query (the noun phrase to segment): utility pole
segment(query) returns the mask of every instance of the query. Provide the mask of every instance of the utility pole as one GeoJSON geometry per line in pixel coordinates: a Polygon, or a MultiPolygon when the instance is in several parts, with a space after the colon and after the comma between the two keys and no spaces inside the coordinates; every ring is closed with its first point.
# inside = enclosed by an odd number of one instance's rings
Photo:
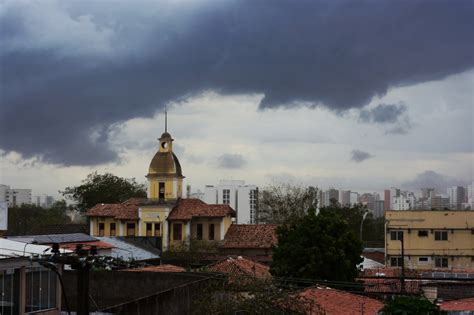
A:
{"type": "Polygon", "coordinates": [[[402,231],[401,240],[400,238],[401,244],[401,261],[402,259],[401,268],[401,293],[404,294],[405,292],[405,274],[404,251],[404,234],[402,231]]]}

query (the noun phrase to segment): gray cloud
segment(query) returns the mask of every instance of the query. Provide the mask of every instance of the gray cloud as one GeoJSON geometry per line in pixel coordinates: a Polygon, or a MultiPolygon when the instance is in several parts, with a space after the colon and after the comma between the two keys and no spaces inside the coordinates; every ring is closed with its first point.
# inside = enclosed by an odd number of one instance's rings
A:
{"type": "Polygon", "coordinates": [[[220,168],[235,169],[240,169],[244,167],[247,163],[247,162],[243,157],[242,155],[238,154],[224,154],[217,158],[218,165],[220,168]]]}
{"type": "Polygon", "coordinates": [[[412,128],[412,124],[407,112],[407,106],[403,103],[398,104],[380,104],[373,108],[360,110],[359,115],[359,121],[363,123],[390,124],[393,125],[387,129],[385,133],[388,134],[406,134],[412,128]]]}
{"type": "Polygon", "coordinates": [[[446,193],[446,189],[453,186],[458,185],[464,185],[468,184],[464,181],[460,180],[444,175],[443,175],[431,170],[428,170],[424,172],[417,174],[413,180],[402,183],[401,187],[408,189],[434,188],[439,192],[446,193]]]}
{"type": "Polygon", "coordinates": [[[373,157],[375,156],[367,152],[356,149],[351,151],[351,160],[352,160],[359,163],[360,162],[364,161],[373,157]]]}
{"type": "Polygon", "coordinates": [[[393,104],[378,104],[375,108],[369,109],[364,109],[360,111],[359,119],[361,122],[388,123],[393,123],[397,122],[400,116],[406,112],[407,108],[406,104],[401,104],[397,105],[393,104]]]}
{"type": "MultiPolygon", "coordinates": [[[[472,34],[473,9],[470,1],[447,2],[440,0],[427,2],[369,2],[355,5],[350,1],[279,1],[275,3],[247,1],[185,3],[153,2],[114,2],[113,8],[107,3],[95,2],[79,3],[48,2],[47,6],[31,2],[4,2],[0,11],[2,88],[0,103],[0,148],[6,151],[17,151],[27,158],[37,156],[46,162],[67,165],[94,165],[118,159],[117,149],[108,144],[108,131],[112,124],[136,117],[149,117],[166,103],[209,90],[225,94],[242,93],[263,93],[261,108],[284,106],[290,107],[300,102],[312,105],[321,105],[336,111],[362,107],[375,96],[383,95],[392,87],[439,79],[472,68],[474,64],[472,34]]],[[[404,133],[398,125],[388,133],[404,133]]]]}

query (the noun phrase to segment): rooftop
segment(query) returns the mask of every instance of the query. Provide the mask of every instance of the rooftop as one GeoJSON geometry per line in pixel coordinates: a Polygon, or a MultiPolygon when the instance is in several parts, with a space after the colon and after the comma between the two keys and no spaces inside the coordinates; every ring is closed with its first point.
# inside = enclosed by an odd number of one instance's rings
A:
{"type": "Polygon", "coordinates": [[[440,305],[441,310],[446,311],[460,311],[458,312],[465,311],[474,311],[474,297],[470,297],[470,298],[461,299],[444,302],[440,305]]]}
{"type": "Polygon", "coordinates": [[[152,266],[147,266],[139,268],[133,268],[124,270],[122,271],[135,272],[186,272],[186,269],[182,267],[169,264],[162,264],[164,265],[152,266]]]}
{"type": "Polygon", "coordinates": [[[278,243],[276,229],[277,225],[267,224],[232,224],[229,228],[224,238],[222,248],[257,248],[270,249],[278,243]]]}
{"type": "Polygon", "coordinates": [[[178,199],[177,205],[173,209],[168,216],[168,220],[190,220],[194,217],[220,217],[231,216],[235,217],[236,213],[229,205],[220,205],[208,204],[198,199],[178,199]]]}
{"type": "Polygon", "coordinates": [[[378,311],[384,307],[383,303],[377,300],[363,296],[322,286],[316,286],[303,291],[300,295],[314,303],[312,311],[316,314],[319,314],[321,310],[327,315],[342,315],[377,314],[378,311]]]}
{"type": "Polygon", "coordinates": [[[208,271],[224,273],[241,276],[246,276],[255,277],[263,279],[268,279],[272,277],[269,271],[269,267],[254,261],[253,261],[240,256],[236,258],[228,257],[222,260],[208,266],[206,268],[208,271]]]}

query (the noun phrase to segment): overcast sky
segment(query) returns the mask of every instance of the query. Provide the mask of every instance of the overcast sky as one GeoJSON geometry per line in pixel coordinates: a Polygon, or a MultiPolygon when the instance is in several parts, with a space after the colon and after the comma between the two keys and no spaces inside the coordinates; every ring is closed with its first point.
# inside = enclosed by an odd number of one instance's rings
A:
{"type": "Polygon", "coordinates": [[[392,185],[413,189],[429,186],[444,190],[447,185],[472,183],[474,175],[474,40],[474,7],[472,1],[365,1],[186,1],[0,1],[0,71],[1,76],[0,123],[0,183],[19,188],[33,188],[33,194],[55,194],[66,186],[78,184],[90,171],[109,172],[143,181],[150,161],[159,146],[156,140],[164,130],[163,107],[168,104],[169,130],[175,140],[175,149],[188,182],[194,190],[222,179],[240,179],[262,186],[275,181],[299,183],[361,191],[379,191],[392,185]]]}

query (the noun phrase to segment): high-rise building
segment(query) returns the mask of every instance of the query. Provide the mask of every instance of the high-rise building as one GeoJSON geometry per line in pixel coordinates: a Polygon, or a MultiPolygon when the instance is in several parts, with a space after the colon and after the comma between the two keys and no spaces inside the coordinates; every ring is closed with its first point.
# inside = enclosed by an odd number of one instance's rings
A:
{"type": "Polygon", "coordinates": [[[23,204],[31,204],[32,202],[31,189],[25,189],[11,188],[7,185],[0,185],[0,201],[6,202],[10,207],[15,206],[20,206],[23,204]]]}
{"type": "Polygon", "coordinates": [[[209,204],[228,204],[237,212],[236,223],[241,224],[255,224],[257,219],[258,193],[258,187],[255,185],[246,185],[244,180],[221,180],[217,186],[210,185],[206,185],[203,198],[203,201],[209,204]]]}
{"type": "Polygon", "coordinates": [[[351,206],[351,191],[349,190],[342,190],[340,191],[339,192],[339,203],[343,206],[351,206]]]}
{"type": "Polygon", "coordinates": [[[467,203],[469,204],[470,208],[470,210],[474,210],[474,182],[473,180],[472,184],[468,185],[467,190],[467,203]]]}
{"type": "Polygon", "coordinates": [[[460,186],[454,186],[452,187],[447,189],[447,192],[450,199],[450,206],[452,210],[461,210],[466,200],[466,190],[464,187],[460,186]]]}
{"type": "Polygon", "coordinates": [[[377,218],[383,217],[385,212],[384,206],[385,204],[384,200],[376,200],[375,203],[374,217],[377,218]]]}
{"type": "Polygon", "coordinates": [[[335,202],[339,202],[339,191],[333,188],[331,188],[325,191],[320,191],[320,201],[321,207],[327,207],[331,205],[331,204],[335,202]]]}
{"type": "Polygon", "coordinates": [[[384,209],[386,210],[390,210],[391,206],[391,203],[390,190],[384,190],[384,209]]]}

